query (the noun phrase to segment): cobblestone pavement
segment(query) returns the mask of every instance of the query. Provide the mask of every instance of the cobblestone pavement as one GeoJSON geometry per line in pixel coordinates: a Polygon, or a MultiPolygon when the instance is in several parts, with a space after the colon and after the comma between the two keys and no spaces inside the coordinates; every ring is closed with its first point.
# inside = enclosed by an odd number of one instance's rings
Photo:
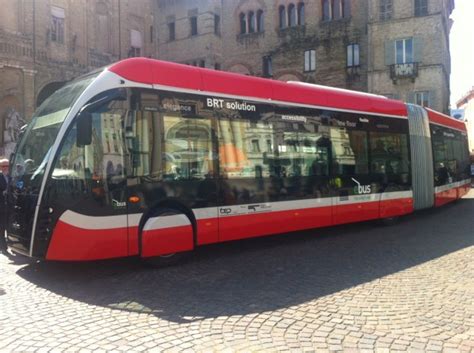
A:
{"type": "Polygon", "coordinates": [[[133,259],[81,264],[47,263],[21,263],[0,254],[0,351],[170,351],[242,352],[257,351],[352,351],[473,352],[474,346],[474,191],[467,198],[442,209],[427,211],[405,217],[395,226],[383,227],[372,222],[204,247],[198,250],[190,261],[171,268],[159,269],[144,268],[133,259]]]}

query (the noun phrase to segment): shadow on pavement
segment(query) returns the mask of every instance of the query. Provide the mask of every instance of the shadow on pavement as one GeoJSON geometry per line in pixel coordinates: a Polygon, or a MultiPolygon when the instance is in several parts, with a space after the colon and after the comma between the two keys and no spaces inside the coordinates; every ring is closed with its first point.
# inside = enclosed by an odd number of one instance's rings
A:
{"type": "Polygon", "coordinates": [[[440,209],[424,211],[405,217],[395,226],[385,227],[370,222],[215,245],[199,248],[190,261],[170,268],[154,269],[143,268],[137,260],[132,259],[82,263],[35,263],[24,267],[18,271],[18,275],[39,286],[65,297],[90,304],[135,312],[151,313],[161,318],[176,322],[184,322],[225,315],[241,315],[272,310],[304,303],[420,264],[470,246],[474,245],[474,199],[464,199],[440,209]]]}

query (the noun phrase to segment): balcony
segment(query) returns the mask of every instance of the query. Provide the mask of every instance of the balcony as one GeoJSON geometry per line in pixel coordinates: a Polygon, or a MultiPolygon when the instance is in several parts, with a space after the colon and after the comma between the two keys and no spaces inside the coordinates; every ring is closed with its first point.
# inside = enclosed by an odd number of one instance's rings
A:
{"type": "Polygon", "coordinates": [[[359,65],[355,65],[353,66],[347,66],[346,69],[346,78],[348,82],[355,82],[360,80],[360,67],[359,65]]]}
{"type": "Polygon", "coordinates": [[[408,63],[394,64],[390,65],[390,77],[392,80],[394,84],[396,84],[398,79],[403,79],[408,78],[412,80],[413,83],[418,75],[418,69],[419,63],[417,62],[411,62],[413,63],[408,63]]]}

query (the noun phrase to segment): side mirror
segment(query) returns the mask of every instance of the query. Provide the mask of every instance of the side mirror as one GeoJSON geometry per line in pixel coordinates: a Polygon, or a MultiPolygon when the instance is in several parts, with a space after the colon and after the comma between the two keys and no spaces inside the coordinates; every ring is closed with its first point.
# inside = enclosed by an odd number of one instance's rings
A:
{"type": "Polygon", "coordinates": [[[82,110],[79,115],[77,122],[77,128],[76,145],[79,147],[90,145],[92,142],[92,114],[86,110],[82,110]]]}

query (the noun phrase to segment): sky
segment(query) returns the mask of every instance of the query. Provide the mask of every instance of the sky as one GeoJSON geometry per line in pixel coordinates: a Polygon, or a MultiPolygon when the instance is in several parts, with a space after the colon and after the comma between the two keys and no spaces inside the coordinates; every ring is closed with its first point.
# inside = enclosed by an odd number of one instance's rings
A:
{"type": "Polygon", "coordinates": [[[451,107],[456,108],[455,103],[471,89],[474,85],[474,0],[455,0],[455,8],[451,16],[454,21],[451,31],[450,36],[451,64],[451,107]]]}

